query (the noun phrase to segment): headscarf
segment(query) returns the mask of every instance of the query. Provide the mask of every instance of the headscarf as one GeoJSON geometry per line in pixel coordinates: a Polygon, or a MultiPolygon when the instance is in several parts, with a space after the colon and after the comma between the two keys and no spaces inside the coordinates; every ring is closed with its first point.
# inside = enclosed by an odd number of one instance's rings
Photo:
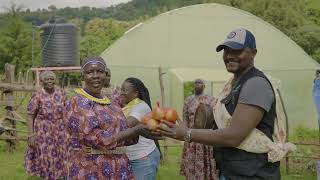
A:
{"type": "Polygon", "coordinates": [[[82,64],[81,67],[81,72],[83,72],[85,67],[89,64],[100,64],[105,67],[104,68],[106,71],[107,66],[103,58],[101,57],[88,57],[90,58],[86,58],[82,64]]]}

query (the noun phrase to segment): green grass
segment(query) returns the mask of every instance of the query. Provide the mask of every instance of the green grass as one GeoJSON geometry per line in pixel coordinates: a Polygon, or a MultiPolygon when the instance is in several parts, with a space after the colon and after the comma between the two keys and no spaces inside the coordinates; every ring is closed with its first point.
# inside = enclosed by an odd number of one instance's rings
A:
{"type": "Polygon", "coordinates": [[[10,153],[6,152],[5,146],[5,142],[1,142],[0,145],[0,180],[37,180],[40,178],[33,177],[29,177],[25,174],[24,165],[23,166],[24,160],[24,153],[26,145],[26,143],[24,142],[18,143],[17,148],[17,149],[14,153],[10,153]]]}
{"type": "MultiPolygon", "coordinates": [[[[17,144],[17,149],[13,154],[6,152],[5,143],[0,141],[0,180],[39,180],[39,178],[33,177],[28,177],[25,173],[23,164],[24,162],[24,154],[26,146],[26,142],[21,142],[17,144]]],[[[287,175],[285,169],[285,163],[282,163],[281,169],[282,179],[285,180],[316,180],[315,160],[296,158],[290,158],[290,167],[291,171],[290,175],[287,175]]],[[[157,176],[157,180],[168,180],[172,179],[177,180],[181,180],[185,179],[184,177],[179,175],[180,166],[180,162],[182,147],[169,147],[167,154],[167,160],[161,164],[157,176]]],[[[306,128],[302,127],[298,127],[295,131],[295,133],[290,135],[290,140],[296,142],[311,142],[315,143],[318,142],[318,130],[310,130],[306,128]]],[[[315,155],[320,156],[319,148],[315,147],[310,147],[298,146],[298,150],[292,155],[303,155],[301,156],[315,155]]],[[[19,110],[19,112],[24,112],[25,110],[27,100],[23,104],[19,110]]],[[[18,129],[26,129],[19,122],[18,124],[18,129]]]]}
{"type": "MultiPolygon", "coordinates": [[[[180,165],[180,161],[182,150],[182,148],[180,147],[169,147],[168,150],[166,158],[166,161],[163,161],[160,166],[159,170],[157,174],[157,180],[165,180],[170,179],[179,180],[183,180],[184,178],[184,177],[179,175],[180,165]]],[[[164,152],[163,148],[162,151],[163,152],[164,152]]]]}
{"type": "Polygon", "coordinates": [[[308,7],[312,7],[311,8],[320,10],[320,0],[309,0],[308,7]]]}
{"type": "MultiPolygon", "coordinates": [[[[25,147],[26,143],[19,143],[16,152],[12,154],[5,152],[4,145],[3,141],[0,144],[0,180],[39,180],[39,178],[33,177],[27,177],[24,170],[23,166],[23,162],[25,147]]],[[[181,147],[169,147],[167,155],[167,161],[163,162],[160,166],[157,176],[157,180],[166,180],[171,179],[178,180],[182,180],[185,178],[179,175],[179,170],[180,166],[179,162],[181,155],[181,147]]],[[[286,174],[284,165],[282,165],[281,168],[282,180],[301,180],[299,179],[307,180],[316,180],[316,175],[314,171],[309,171],[307,170],[299,172],[299,175],[292,172],[292,174],[288,175],[286,174]]]]}
{"type": "Polygon", "coordinates": [[[4,147],[4,143],[1,143],[1,147],[0,164],[1,173],[0,174],[0,178],[1,180],[10,179],[23,179],[24,177],[23,160],[23,152],[24,145],[20,144],[18,148],[18,151],[14,154],[12,154],[5,152],[4,147]]]}
{"type": "Polygon", "coordinates": [[[317,129],[309,129],[305,127],[301,126],[299,126],[295,128],[294,134],[290,135],[289,140],[293,142],[302,142],[300,141],[309,142],[319,142],[319,130],[317,129]]]}
{"type": "MultiPolygon", "coordinates": [[[[316,180],[316,175],[314,174],[306,174],[308,173],[302,174],[293,174],[287,175],[285,171],[285,167],[282,166],[281,169],[281,180],[316,180]]],[[[298,173],[300,172],[295,172],[298,173]]]]}

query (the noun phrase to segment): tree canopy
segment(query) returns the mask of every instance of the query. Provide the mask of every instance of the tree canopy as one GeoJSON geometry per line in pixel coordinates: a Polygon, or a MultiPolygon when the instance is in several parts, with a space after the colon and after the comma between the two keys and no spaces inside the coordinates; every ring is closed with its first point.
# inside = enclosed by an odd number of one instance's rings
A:
{"type": "Polygon", "coordinates": [[[313,3],[316,0],[254,0],[168,0],[133,0],[127,3],[124,3],[106,8],[96,8],[86,7],[75,8],[67,7],[58,9],[55,5],[51,5],[46,9],[39,9],[35,11],[24,9],[17,5],[12,5],[8,8],[6,13],[0,14],[0,39],[2,43],[0,45],[0,71],[3,70],[4,64],[8,62],[16,64],[18,71],[23,71],[29,68],[33,65],[40,65],[40,54],[41,50],[39,32],[35,27],[47,22],[53,16],[61,16],[66,18],[71,22],[77,25],[79,28],[81,38],[80,43],[80,56],[82,60],[85,56],[98,55],[123,34],[127,30],[136,24],[149,18],[173,9],[185,6],[202,3],[219,3],[235,7],[249,12],[259,17],[268,22],[283,32],[291,38],[307,52],[311,56],[320,63],[320,4],[313,3]]]}

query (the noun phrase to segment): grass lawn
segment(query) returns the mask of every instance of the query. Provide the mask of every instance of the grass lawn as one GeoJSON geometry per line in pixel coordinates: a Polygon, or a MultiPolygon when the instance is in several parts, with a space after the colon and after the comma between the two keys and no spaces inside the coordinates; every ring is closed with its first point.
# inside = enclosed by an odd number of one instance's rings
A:
{"type": "MultiPolygon", "coordinates": [[[[1,142],[0,147],[0,180],[36,180],[40,178],[28,177],[27,176],[24,171],[23,164],[23,159],[25,147],[25,143],[19,143],[17,150],[14,154],[7,153],[4,148],[4,144],[5,143],[1,142]]],[[[179,160],[181,156],[181,147],[169,147],[167,155],[167,161],[161,164],[159,171],[157,175],[157,180],[168,180],[172,179],[176,180],[180,180],[185,179],[179,175],[179,160]]],[[[285,166],[282,166],[281,169],[282,175],[282,179],[287,180],[315,180],[316,176],[315,171],[306,169],[301,171],[301,170],[295,173],[303,172],[298,175],[294,173],[287,175],[285,172],[285,166]]]]}
{"type": "Polygon", "coordinates": [[[308,6],[313,8],[316,9],[320,10],[320,0],[309,0],[309,2],[308,6]]]}
{"type": "Polygon", "coordinates": [[[5,144],[1,141],[0,148],[0,180],[35,180],[40,178],[28,178],[25,172],[23,164],[24,163],[23,158],[24,160],[24,152],[26,144],[27,143],[20,143],[18,144],[16,152],[12,154],[5,151],[5,144]]]}
{"type": "MultiPolygon", "coordinates": [[[[25,142],[20,142],[17,146],[17,150],[13,154],[6,152],[5,145],[4,141],[0,141],[0,180],[38,180],[41,178],[32,177],[28,177],[25,173],[23,164],[24,162],[24,155],[26,144],[25,142]]],[[[290,175],[287,175],[285,169],[285,164],[283,161],[281,168],[282,180],[316,180],[315,160],[296,158],[290,158],[290,175]]],[[[169,147],[167,154],[167,160],[161,164],[157,176],[157,180],[181,180],[185,178],[179,175],[180,163],[179,165],[181,154],[182,149],[179,145],[175,147],[169,147]]],[[[294,142],[301,142],[318,143],[318,130],[310,130],[302,127],[298,127],[295,131],[295,133],[290,135],[290,140],[294,142]]],[[[320,156],[320,151],[319,147],[306,147],[298,146],[298,150],[292,155],[303,156],[320,156]]],[[[25,110],[27,100],[25,100],[21,106],[18,111],[23,113],[25,110]]],[[[18,124],[18,129],[27,129],[19,124],[18,124]]],[[[0,112],[1,115],[5,112],[0,112]]]]}
{"type": "MultiPolygon", "coordinates": [[[[182,149],[181,147],[169,147],[168,150],[166,160],[167,158],[167,160],[161,163],[159,170],[157,174],[157,180],[167,180],[171,179],[178,180],[183,180],[184,178],[184,177],[179,175],[180,165],[180,161],[182,149]]],[[[164,152],[163,148],[162,147],[162,152],[164,152]]]]}

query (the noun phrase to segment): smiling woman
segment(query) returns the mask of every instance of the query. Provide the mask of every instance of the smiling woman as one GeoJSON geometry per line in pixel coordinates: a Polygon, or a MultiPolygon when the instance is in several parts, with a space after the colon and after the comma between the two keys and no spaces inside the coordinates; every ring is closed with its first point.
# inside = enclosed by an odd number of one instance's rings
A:
{"type": "Polygon", "coordinates": [[[145,125],[138,125],[132,128],[129,128],[125,117],[122,112],[121,108],[108,98],[103,96],[101,92],[106,79],[106,65],[104,61],[101,57],[93,57],[85,60],[81,68],[82,76],[85,83],[84,88],[76,89],[76,94],[70,101],[66,108],[68,113],[67,115],[68,131],[70,134],[70,144],[71,146],[68,166],[70,179],[133,179],[132,171],[129,167],[129,160],[125,153],[125,146],[138,143],[138,137],[145,125]]]}
{"type": "Polygon", "coordinates": [[[97,59],[88,60],[87,63],[86,61],[82,67],[82,72],[83,78],[85,82],[85,87],[86,91],[90,92],[92,95],[98,98],[100,98],[101,92],[101,90],[106,80],[106,65],[102,58],[95,58],[97,59]]]}
{"type": "MultiPolygon", "coordinates": [[[[140,180],[155,180],[157,171],[160,161],[160,149],[158,141],[150,139],[151,132],[146,132],[144,135],[139,137],[139,141],[137,144],[133,145],[127,147],[127,155],[130,161],[130,164],[132,167],[135,179],[140,180]]],[[[133,127],[142,123],[143,119],[147,114],[151,112],[151,102],[150,98],[149,91],[142,81],[139,79],[131,77],[126,79],[123,83],[121,89],[120,101],[123,106],[123,111],[127,119],[129,127],[133,127]]]]}

